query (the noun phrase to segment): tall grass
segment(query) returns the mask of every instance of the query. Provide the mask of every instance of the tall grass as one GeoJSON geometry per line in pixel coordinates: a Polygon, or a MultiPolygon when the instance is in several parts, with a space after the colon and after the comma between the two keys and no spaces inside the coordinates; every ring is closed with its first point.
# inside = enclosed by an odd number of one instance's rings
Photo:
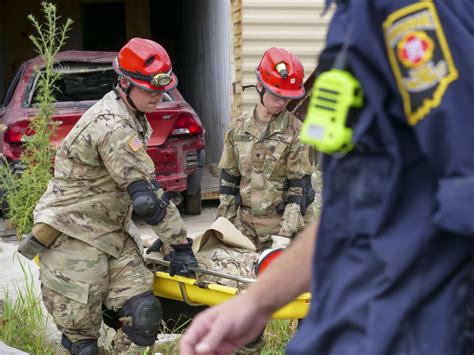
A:
{"type": "Polygon", "coordinates": [[[297,328],[297,320],[271,320],[268,324],[265,330],[264,336],[265,340],[265,345],[261,353],[263,355],[277,355],[285,353],[285,348],[292,336],[295,332],[297,328]]]}
{"type": "MultiPolygon", "coordinates": [[[[260,354],[263,355],[281,355],[285,354],[285,349],[287,344],[297,329],[297,320],[271,320],[267,325],[264,335],[265,344],[260,354]]],[[[164,342],[155,347],[155,352],[158,352],[164,355],[174,355],[179,353],[179,339],[175,339],[168,342],[164,342]]],[[[174,329],[168,332],[171,333],[180,333],[185,331],[182,329],[174,329]]]]}
{"type": "Polygon", "coordinates": [[[67,33],[71,27],[73,21],[68,18],[62,26],[58,25],[60,17],[57,13],[55,4],[47,2],[42,2],[42,9],[45,21],[41,22],[32,15],[27,16],[34,28],[36,33],[29,36],[35,50],[42,58],[44,62],[44,67],[36,73],[38,77],[34,96],[38,106],[38,114],[30,123],[29,129],[32,134],[23,136],[23,152],[20,158],[20,162],[15,164],[18,175],[12,172],[9,165],[6,161],[0,167],[0,178],[1,187],[6,193],[6,199],[8,203],[8,216],[17,229],[17,236],[21,236],[31,231],[33,220],[32,213],[38,201],[46,189],[48,181],[51,177],[55,150],[50,145],[50,138],[55,132],[57,125],[52,119],[54,112],[55,93],[56,88],[55,83],[61,75],[54,70],[55,56],[63,46],[67,38],[67,33]]]}
{"type": "Polygon", "coordinates": [[[8,345],[29,353],[36,354],[56,354],[55,346],[48,340],[46,330],[47,322],[47,318],[41,306],[41,299],[35,288],[34,280],[30,269],[23,264],[17,255],[15,255],[21,267],[25,279],[24,289],[16,288],[16,300],[6,290],[3,296],[3,312],[0,312],[0,339],[8,345]]]}

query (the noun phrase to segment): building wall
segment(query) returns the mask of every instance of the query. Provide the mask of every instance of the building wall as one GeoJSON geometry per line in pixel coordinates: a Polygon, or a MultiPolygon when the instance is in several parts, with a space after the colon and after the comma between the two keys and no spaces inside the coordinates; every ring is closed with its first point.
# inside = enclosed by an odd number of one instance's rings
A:
{"type": "MultiPolygon", "coordinates": [[[[312,73],[316,66],[318,56],[324,45],[328,22],[331,16],[327,14],[323,17],[324,0],[242,0],[243,9],[242,14],[242,85],[256,84],[255,70],[265,50],[273,46],[285,48],[297,55],[304,65],[306,78],[312,73]]],[[[250,88],[243,91],[241,110],[248,111],[258,102],[258,96],[254,88],[250,88]]]]}
{"type": "Polygon", "coordinates": [[[233,115],[242,112],[242,81],[243,77],[242,66],[243,57],[242,52],[242,0],[231,0],[231,30],[232,34],[231,38],[232,46],[232,57],[231,55],[232,63],[231,71],[232,77],[232,104],[231,111],[233,115]]]}
{"type": "Polygon", "coordinates": [[[184,20],[189,26],[193,33],[182,34],[181,55],[185,69],[178,85],[183,90],[183,94],[199,115],[206,129],[206,138],[207,142],[206,157],[207,162],[217,162],[220,158],[223,146],[224,133],[229,121],[232,96],[231,69],[231,1],[199,0],[201,1],[186,1],[184,8],[184,20]]]}

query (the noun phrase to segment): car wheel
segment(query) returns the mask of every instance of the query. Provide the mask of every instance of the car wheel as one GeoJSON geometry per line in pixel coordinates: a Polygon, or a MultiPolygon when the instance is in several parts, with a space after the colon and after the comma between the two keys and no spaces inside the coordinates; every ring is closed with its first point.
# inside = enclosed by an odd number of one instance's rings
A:
{"type": "Polygon", "coordinates": [[[199,188],[197,192],[194,194],[186,194],[184,200],[184,213],[190,215],[197,215],[201,214],[202,209],[201,188],[199,188]]]}

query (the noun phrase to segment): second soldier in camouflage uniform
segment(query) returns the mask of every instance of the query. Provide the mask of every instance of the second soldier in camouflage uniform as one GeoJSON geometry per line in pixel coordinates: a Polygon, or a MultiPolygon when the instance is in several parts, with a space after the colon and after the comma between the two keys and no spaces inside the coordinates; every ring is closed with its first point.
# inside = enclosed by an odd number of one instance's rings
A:
{"type": "Polygon", "coordinates": [[[94,354],[98,352],[97,341],[102,321],[102,306],[117,313],[122,326],[117,332],[114,349],[119,353],[138,353],[155,342],[161,318],[161,306],[151,290],[154,275],[145,265],[142,258],[143,247],[136,227],[131,219],[132,211],[142,216],[166,245],[171,246],[172,253],[168,257],[175,272],[186,272],[186,267],[196,265],[183,222],[175,206],[163,196],[163,190],[155,184],[154,164],[146,152],[146,145],[151,133],[151,128],[143,112],[153,112],[163,93],[176,87],[177,80],[171,70],[171,63],[165,50],[157,42],[136,38],[125,45],[114,62],[114,69],[119,73],[119,81],[114,91],[109,93],[84,114],[62,143],[56,155],[54,176],[34,212],[36,235],[40,240],[57,233],[50,246],[40,253],[40,275],[43,300],[55,323],[63,334],[62,345],[73,354],[94,354]]]}
{"type": "Polygon", "coordinates": [[[314,191],[311,185],[311,174],[315,171],[312,162],[312,149],[298,140],[301,123],[294,115],[286,110],[289,101],[303,97],[305,92],[303,85],[303,67],[298,58],[284,49],[271,48],[265,52],[256,71],[258,82],[257,89],[260,95],[260,102],[254,109],[233,121],[225,138],[223,153],[219,165],[222,170],[218,215],[228,218],[239,230],[253,241],[259,252],[266,248],[276,246],[280,243],[286,244],[314,215],[312,207],[308,208],[314,198],[314,191]]]}

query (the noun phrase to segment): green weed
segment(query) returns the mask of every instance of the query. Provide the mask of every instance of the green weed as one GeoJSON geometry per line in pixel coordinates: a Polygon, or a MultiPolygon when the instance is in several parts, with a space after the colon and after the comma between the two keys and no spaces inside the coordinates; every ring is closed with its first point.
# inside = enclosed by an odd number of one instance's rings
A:
{"type": "MultiPolygon", "coordinates": [[[[297,326],[297,320],[271,320],[266,327],[264,335],[265,345],[261,351],[261,355],[283,355],[285,352],[285,347],[296,330],[297,326]]],[[[174,355],[179,353],[179,338],[171,341],[162,343],[155,347],[155,352],[158,352],[164,355],[174,355]]],[[[179,333],[184,332],[184,329],[174,329],[169,333],[179,333]]]]}
{"type": "Polygon", "coordinates": [[[26,267],[19,259],[25,281],[25,285],[23,289],[16,288],[16,300],[6,291],[3,297],[3,312],[0,312],[0,339],[8,345],[29,353],[38,354],[56,354],[55,346],[48,341],[46,330],[47,318],[41,306],[41,298],[35,290],[34,281],[30,269],[26,267]]]}
{"type": "Polygon", "coordinates": [[[50,138],[54,133],[58,124],[52,120],[55,99],[54,92],[56,90],[55,83],[61,75],[54,70],[54,58],[68,38],[66,34],[72,26],[72,20],[68,18],[62,26],[58,25],[59,17],[56,10],[56,6],[48,2],[42,2],[42,10],[44,17],[44,23],[39,22],[32,14],[28,16],[37,34],[28,36],[33,44],[36,52],[44,59],[44,68],[37,71],[38,79],[35,99],[38,103],[38,114],[30,123],[29,130],[32,135],[23,135],[23,153],[19,161],[11,166],[5,161],[0,167],[0,184],[5,193],[6,199],[9,207],[8,216],[17,230],[17,236],[21,236],[31,231],[33,220],[33,211],[38,201],[46,189],[53,168],[54,150],[50,145],[50,138]]]}
{"type": "Polygon", "coordinates": [[[264,336],[265,340],[265,345],[261,353],[263,355],[271,355],[284,354],[286,345],[296,330],[297,326],[297,320],[271,320],[268,324],[265,330],[264,336]]]}

